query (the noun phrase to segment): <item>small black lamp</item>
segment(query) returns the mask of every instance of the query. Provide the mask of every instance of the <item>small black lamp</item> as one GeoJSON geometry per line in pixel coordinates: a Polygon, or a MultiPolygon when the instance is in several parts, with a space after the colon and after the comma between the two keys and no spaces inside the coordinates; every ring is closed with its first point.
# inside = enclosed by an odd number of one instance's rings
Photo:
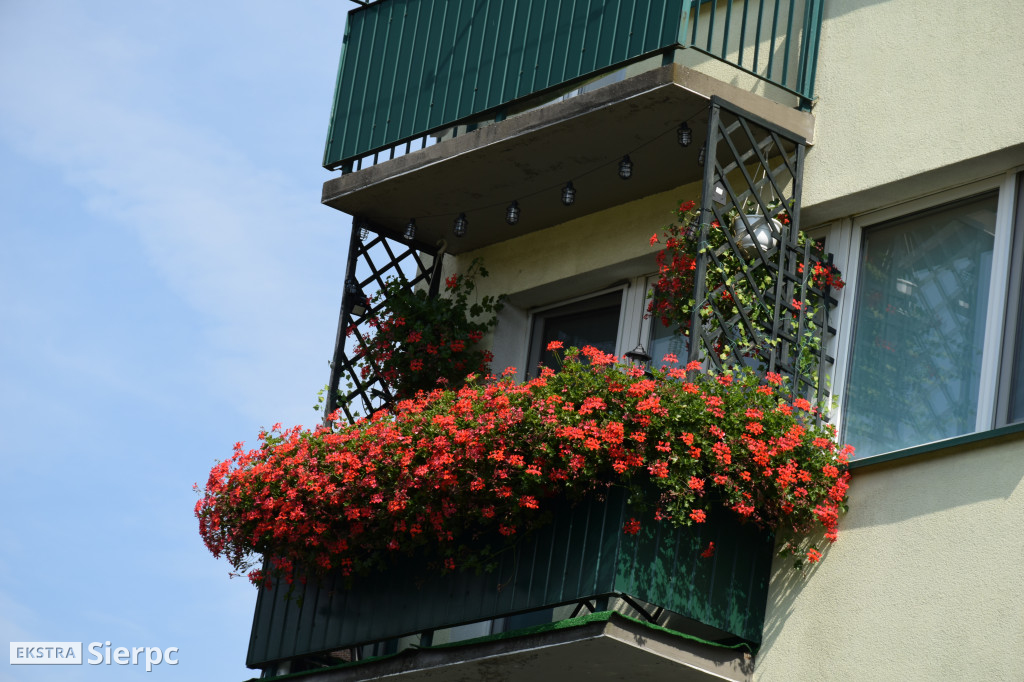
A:
{"type": "Polygon", "coordinates": [[[362,317],[368,310],[368,302],[367,298],[360,289],[354,279],[349,279],[346,283],[345,289],[350,299],[350,314],[356,318],[362,317]]]}
{"type": "Polygon", "coordinates": [[[642,365],[646,365],[651,362],[652,358],[647,353],[642,344],[639,344],[632,350],[624,354],[624,357],[631,361],[642,365]]]}
{"type": "Polygon", "coordinates": [[[627,153],[622,159],[619,164],[618,171],[619,177],[626,181],[631,178],[633,171],[633,163],[627,153]]]}
{"type": "Polygon", "coordinates": [[[571,180],[565,186],[562,191],[561,199],[563,204],[566,206],[572,205],[575,201],[576,191],[571,180]]]}
{"type": "Polygon", "coordinates": [[[404,232],[404,236],[407,240],[411,240],[415,238],[417,230],[416,220],[412,217],[409,222],[406,226],[404,232]]]}
{"type": "Polygon", "coordinates": [[[468,225],[468,221],[464,212],[461,212],[455,220],[453,226],[453,230],[456,237],[462,237],[465,235],[468,225]]]}
{"type": "Polygon", "coordinates": [[[685,120],[677,129],[677,136],[679,145],[683,147],[688,147],[692,142],[692,131],[685,120]]]}
{"type": "Polygon", "coordinates": [[[514,200],[508,207],[506,213],[506,222],[510,225],[514,225],[518,223],[520,216],[520,209],[516,200],[514,200]]]}

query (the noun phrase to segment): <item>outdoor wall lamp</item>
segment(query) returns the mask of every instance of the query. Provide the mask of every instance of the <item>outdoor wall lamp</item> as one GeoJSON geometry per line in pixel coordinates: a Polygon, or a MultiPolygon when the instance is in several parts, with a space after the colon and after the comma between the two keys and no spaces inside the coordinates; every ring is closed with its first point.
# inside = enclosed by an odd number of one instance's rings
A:
{"type": "Polygon", "coordinates": [[[350,278],[346,283],[345,288],[345,292],[349,297],[350,315],[356,318],[362,317],[368,310],[368,299],[360,289],[355,280],[350,278]]]}
{"type": "Polygon", "coordinates": [[[652,358],[646,351],[642,344],[639,344],[632,350],[625,353],[624,357],[633,362],[640,364],[641,366],[645,366],[651,362],[652,358]]]}

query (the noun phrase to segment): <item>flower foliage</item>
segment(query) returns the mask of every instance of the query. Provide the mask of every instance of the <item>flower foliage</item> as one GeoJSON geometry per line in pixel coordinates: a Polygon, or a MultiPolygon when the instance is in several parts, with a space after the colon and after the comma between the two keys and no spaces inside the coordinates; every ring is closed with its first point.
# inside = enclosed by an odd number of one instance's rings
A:
{"type": "MultiPolygon", "coordinates": [[[[702,373],[696,365],[650,372],[617,364],[616,358],[588,346],[567,351],[561,372],[544,369],[540,377],[518,385],[507,375],[481,384],[472,379],[457,389],[431,389],[354,424],[312,430],[275,428],[260,434],[260,446],[250,450],[237,443],[233,457],[214,466],[195,510],[205,544],[215,556],[225,556],[239,573],[253,568],[261,555],[270,557],[270,574],[253,569],[248,577],[258,584],[278,575],[290,583],[297,569],[307,574],[338,571],[346,575],[365,573],[414,556],[442,570],[488,567],[497,552],[547,520],[560,500],[576,501],[606,492],[609,486],[627,486],[635,503],[653,509],[656,522],[683,526],[704,523],[711,514],[732,514],[789,538],[786,547],[805,560],[816,561],[815,533],[835,541],[838,515],[845,507],[849,447],[838,449],[832,426],[817,426],[812,406],[805,400],[785,401],[782,377],[770,373],[764,383],[748,368],[720,374],[702,373]]],[[[631,517],[622,532],[636,534],[641,523],[631,517]]],[[[713,555],[713,544],[701,556],[713,555]]]]}
{"type": "Polygon", "coordinates": [[[355,357],[360,360],[360,372],[364,380],[374,373],[390,387],[394,397],[399,400],[410,398],[421,390],[431,390],[440,384],[458,388],[469,373],[488,374],[492,354],[479,345],[486,332],[494,326],[502,304],[497,297],[485,296],[471,302],[477,276],[486,277],[489,273],[475,260],[464,274],[453,274],[446,280],[444,296],[430,297],[425,290],[411,288],[401,280],[391,280],[376,299],[387,301],[379,313],[367,321],[375,330],[364,346],[356,350],[355,357]]]}
{"type": "MultiPolygon", "coordinates": [[[[827,304],[827,289],[839,290],[845,285],[836,267],[815,258],[805,274],[803,262],[797,267],[804,281],[799,298],[784,302],[782,311],[776,314],[773,296],[764,296],[774,288],[774,274],[763,264],[762,257],[777,267],[780,250],[773,246],[773,236],[777,241],[783,234],[770,234],[769,222],[758,218],[758,204],[750,203],[745,209],[746,219],[734,209],[727,213],[725,227],[716,220],[706,227],[706,241],[701,242],[700,210],[694,201],[685,201],[676,210],[676,221],[664,229],[664,236],[656,234],[650,238],[651,246],[664,242],[664,248],[657,255],[659,277],[652,290],[647,312],[669,327],[676,327],[683,336],[689,336],[695,305],[695,280],[698,258],[703,254],[707,263],[705,282],[706,298],[701,302],[700,319],[705,331],[718,334],[714,352],[725,356],[732,350],[738,351],[734,357],[762,358],[767,349],[758,346],[754,338],[763,337],[763,343],[778,343],[777,339],[769,339],[774,315],[781,314],[792,319],[792,333],[798,332],[797,311],[804,309],[805,324],[802,342],[801,369],[816,377],[816,354],[821,345],[822,310],[827,304]],[[753,236],[748,232],[747,223],[755,231],[753,236]]],[[[774,226],[779,230],[791,223],[787,210],[777,202],[766,204],[774,226]]],[[[815,242],[811,250],[820,258],[823,248],[815,242]]],[[[806,236],[799,232],[798,243],[803,246],[806,236]]]]}

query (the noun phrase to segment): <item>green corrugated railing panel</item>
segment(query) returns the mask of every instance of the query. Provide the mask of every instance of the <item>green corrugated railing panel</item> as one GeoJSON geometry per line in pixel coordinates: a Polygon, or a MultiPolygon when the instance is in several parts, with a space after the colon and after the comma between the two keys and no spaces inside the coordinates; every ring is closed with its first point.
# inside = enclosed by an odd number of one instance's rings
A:
{"type": "Polygon", "coordinates": [[[644,517],[641,532],[633,537],[623,534],[623,523],[633,515],[621,490],[611,490],[607,502],[591,502],[558,511],[555,522],[502,555],[497,570],[490,574],[458,573],[439,576],[420,570],[419,565],[397,566],[390,572],[357,579],[350,588],[342,579],[296,589],[290,600],[282,588],[259,592],[247,662],[256,668],[274,661],[529,611],[606,595],[622,594],[660,606],[753,643],[760,642],[772,554],[772,535],[738,523],[728,511],[713,515],[706,524],[680,530],[644,517]],[[716,555],[709,559],[699,556],[710,540],[715,542],[716,555]]]}
{"type": "Polygon", "coordinates": [[[522,97],[676,44],[684,0],[404,0],[389,0],[362,7],[349,15],[324,163],[325,167],[500,106],[522,97]]]}

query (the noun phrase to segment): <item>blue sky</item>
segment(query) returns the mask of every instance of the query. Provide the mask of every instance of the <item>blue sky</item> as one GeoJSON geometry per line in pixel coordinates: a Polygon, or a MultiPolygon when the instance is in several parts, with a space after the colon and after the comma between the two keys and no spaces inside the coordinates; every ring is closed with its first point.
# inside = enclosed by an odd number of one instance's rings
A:
{"type": "Polygon", "coordinates": [[[243,666],[256,591],[243,579],[229,580],[227,563],[209,556],[197,534],[192,483],[203,482],[215,459],[228,457],[236,439],[253,443],[261,425],[316,422],[315,393],[326,382],[341,292],[348,218],[319,204],[321,182],[331,177],[320,165],[346,11],[354,5],[338,0],[142,3],[125,0],[0,0],[0,417],[5,430],[0,457],[0,641],[111,641],[113,646],[179,647],[179,665],[150,672],[132,666],[28,667],[0,662],[0,680],[97,680],[118,679],[243,680],[254,674],[243,666]]]}

